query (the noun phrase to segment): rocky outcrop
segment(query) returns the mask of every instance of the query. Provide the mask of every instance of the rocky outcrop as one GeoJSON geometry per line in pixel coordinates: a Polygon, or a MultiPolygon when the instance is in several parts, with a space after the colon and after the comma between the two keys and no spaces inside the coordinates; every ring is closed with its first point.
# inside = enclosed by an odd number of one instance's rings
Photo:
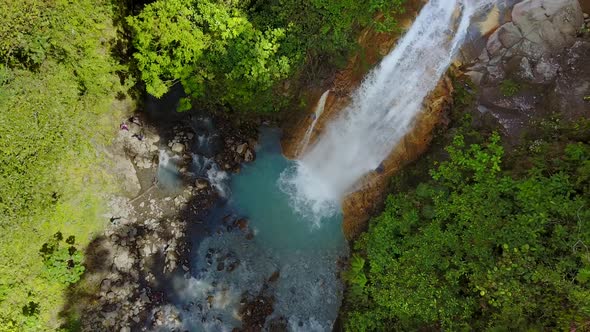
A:
{"type": "Polygon", "coordinates": [[[549,83],[556,75],[556,65],[549,60],[551,56],[572,45],[578,32],[584,25],[583,14],[578,0],[528,0],[516,4],[512,10],[511,15],[512,21],[501,26],[491,34],[479,59],[479,66],[472,68],[469,74],[476,84],[480,84],[482,79],[488,82],[498,83],[509,77],[515,77],[533,83],[549,83]]]}
{"type": "MultiPolygon", "coordinates": [[[[468,68],[466,73],[480,88],[479,109],[481,116],[490,118],[497,123],[509,140],[516,143],[536,119],[554,113],[571,120],[581,115],[584,111],[584,93],[588,93],[588,84],[583,77],[588,77],[587,44],[583,37],[589,34],[590,21],[582,11],[579,0],[526,0],[515,5],[511,12],[511,21],[504,24],[491,34],[479,58],[468,68]]],[[[580,3],[589,2],[585,0],[580,3]]]]}
{"type": "Polygon", "coordinates": [[[146,169],[155,166],[154,161],[157,156],[158,149],[157,144],[160,139],[159,135],[153,130],[145,128],[133,123],[125,124],[125,129],[120,129],[109,147],[102,149],[111,163],[108,168],[119,184],[124,194],[129,197],[135,197],[140,193],[141,188],[136,169],[146,169]]]}
{"type": "MultiPolygon", "coordinates": [[[[220,196],[215,184],[193,174],[191,153],[196,153],[199,143],[196,129],[178,119],[161,131],[163,143],[155,128],[137,116],[124,121],[117,131],[112,144],[104,151],[110,159],[107,168],[117,179],[124,193],[107,197],[109,205],[104,217],[108,224],[104,232],[93,240],[86,250],[85,260],[86,271],[80,285],[71,294],[71,307],[64,310],[80,317],[83,331],[127,331],[176,326],[180,326],[180,317],[168,302],[166,287],[173,276],[190,278],[191,268],[188,258],[191,243],[186,236],[188,232],[209,233],[206,225],[196,230],[190,227],[201,227],[201,218],[220,196]],[[158,183],[159,149],[165,150],[174,160],[180,180],[178,187],[171,190],[158,183]]],[[[221,143],[217,148],[211,149],[209,159],[223,162],[228,170],[237,171],[241,162],[253,161],[257,123],[246,123],[238,129],[228,122],[220,125],[216,134],[221,143]]],[[[229,252],[215,258],[216,268],[231,272],[241,263],[229,252]]],[[[233,220],[228,220],[227,228],[236,227],[248,237],[254,237],[246,219],[241,219],[232,224],[233,220]]]]}

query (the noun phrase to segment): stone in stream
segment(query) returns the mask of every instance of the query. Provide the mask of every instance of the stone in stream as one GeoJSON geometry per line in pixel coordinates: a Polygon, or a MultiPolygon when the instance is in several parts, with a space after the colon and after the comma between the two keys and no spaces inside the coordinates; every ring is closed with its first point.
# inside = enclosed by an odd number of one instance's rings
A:
{"type": "Polygon", "coordinates": [[[225,269],[225,265],[223,261],[222,261],[218,263],[217,267],[217,271],[223,271],[225,269]]]}
{"type": "Polygon", "coordinates": [[[280,275],[280,271],[278,270],[274,272],[273,273],[269,278],[268,281],[269,283],[273,283],[277,281],[279,279],[280,275]]]}
{"type": "Polygon", "coordinates": [[[210,185],[208,181],[204,179],[197,179],[195,183],[195,186],[198,191],[200,191],[209,188],[209,184],[210,185]]]}
{"type": "Polygon", "coordinates": [[[254,156],[253,152],[249,149],[247,149],[244,155],[244,161],[247,162],[252,162],[254,160],[254,156]]]}
{"type": "Polygon", "coordinates": [[[242,154],[248,149],[248,143],[245,143],[238,145],[236,149],[236,152],[241,155],[242,154]]]}
{"type": "Polygon", "coordinates": [[[234,259],[228,264],[227,268],[227,272],[233,272],[239,265],[240,264],[240,260],[238,259],[234,259]]]}
{"type": "Polygon", "coordinates": [[[248,220],[244,218],[239,218],[241,219],[236,220],[234,224],[236,227],[243,231],[247,230],[248,226],[248,220]]]}
{"type": "Polygon", "coordinates": [[[180,154],[184,152],[185,148],[185,146],[181,143],[176,142],[175,144],[174,142],[171,148],[171,149],[173,152],[178,153],[180,154]]]}

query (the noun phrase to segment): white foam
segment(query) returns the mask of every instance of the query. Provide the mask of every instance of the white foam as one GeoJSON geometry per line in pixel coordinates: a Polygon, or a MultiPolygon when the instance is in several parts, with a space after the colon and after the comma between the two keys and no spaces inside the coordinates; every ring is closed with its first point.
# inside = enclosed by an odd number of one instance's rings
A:
{"type": "Polygon", "coordinates": [[[491,0],[433,0],[426,4],[412,26],[395,48],[365,79],[357,91],[353,94],[351,103],[328,125],[315,144],[309,146],[293,168],[285,171],[279,181],[280,188],[290,195],[294,209],[304,215],[324,218],[335,214],[342,199],[359,185],[359,180],[368,173],[376,169],[403,137],[412,128],[415,117],[421,111],[423,101],[429,92],[433,90],[446,70],[465,39],[472,16],[494,2],[491,0]]]}

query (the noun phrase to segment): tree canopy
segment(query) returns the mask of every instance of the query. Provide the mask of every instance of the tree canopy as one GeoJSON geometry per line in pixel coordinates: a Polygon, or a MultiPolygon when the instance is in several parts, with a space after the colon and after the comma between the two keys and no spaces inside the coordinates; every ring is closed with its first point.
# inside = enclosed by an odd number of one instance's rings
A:
{"type": "Polygon", "coordinates": [[[110,0],[50,1],[25,0],[21,1],[0,0],[0,116],[0,331],[31,331],[54,330],[60,325],[57,315],[64,300],[63,293],[68,285],[78,280],[83,270],[81,253],[77,248],[86,244],[96,231],[102,227],[104,220],[98,215],[103,202],[96,192],[105,190],[105,176],[97,165],[102,161],[93,144],[105,142],[104,135],[112,132],[113,127],[105,126],[105,114],[117,115],[117,97],[126,92],[126,69],[112,53],[117,37],[115,8],[110,0]],[[69,240],[66,244],[57,234],[62,234],[69,240]]]}
{"type": "Polygon", "coordinates": [[[496,134],[484,144],[466,144],[462,135],[457,135],[448,149],[448,160],[431,164],[431,179],[408,187],[388,197],[384,212],[372,220],[368,231],[357,243],[352,266],[347,275],[351,287],[347,299],[346,327],[350,331],[414,330],[425,328],[449,330],[563,330],[585,326],[590,318],[590,225],[586,222],[590,217],[590,145],[580,142],[545,144],[533,167],[521,172],[502,169],[503,149],[496,134]],[[544,159],[549,150],[553,152],[551,163],[544,159]]]}
{"type": "MultiPolygon", "coordinates": [[[[403,0],[390,1],[372,0],[367,2],[331,0],[299,1],[293,0],[262,1],[234,0],[221,2],[213,0],[159,0],[148,4],[137,16],[127,19],[134,35],[135,58],[148,92],[157,97],[163,96],[173,84],[181,83],[187,95],[201,102],[246,111],[275,111],[281,103],[274,90],[279,82],[293,76],[308,57],[324,57],[325,64],[351,49],[355,37],[354,32],[358,27],[372,23],[371,17],[380,9],[390,13],[402,10],[403,0]]],[[[395,22],[390,18],[387,25],[381,23],[383,27],[394,28],[395,22]]],[[[191,106],[187,99],[181,103],[181,110],[191,106]]]]}

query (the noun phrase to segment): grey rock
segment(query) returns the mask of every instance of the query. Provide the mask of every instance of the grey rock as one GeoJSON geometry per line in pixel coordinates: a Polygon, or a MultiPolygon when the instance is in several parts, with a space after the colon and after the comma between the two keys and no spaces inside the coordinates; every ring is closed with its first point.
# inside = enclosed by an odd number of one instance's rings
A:
{"type": "Polygon", "coordinates": [[[543,47],[548,49],[546,50],[564,47],[572,43],[576,31],[583,23],[583,15],[578,0],[527,0],[515,5],[512,14],[514,24],[518,27],[525,38],[534,43],[538,44],[543,47]]]}
{"type": "Polygon", "coordinates": [[[130,271],[132,267],[135,261],[135,260],[126,249],[121,248],[117,252],[114,259],[114,264],[117,269],[124,272],[130,271]]]}
{"type": "Polygon", "coordinates": [[[511,22],[510,22],[503,25],[493,33],[498,36],[497,37],[503,47],[507,49],[511,48],[518,43],[523,39],[522,33],[520,31],[518,27],[511,22]]]}
{"type": "Polygon", "coordinates": [[[171,150],[176,153],[178,153],[180,154],[184,152],[185,148],[185,146],[181,143],[180,143],[177,142],[172,145],[171,150]]]}
{"type": "Polygon", "coordinates": [[[488,53],[491,57],[495,57],[499,55],[504,51],[503,46],[499,38],[498,31],[495,31],[489,38],[486,45],[486,50],[487,48],[488,53]]]}
{"type": "Polygon", "coordinates": [[[101,290],[104,292],[108,291],[111,287],[111,280],[107,279],[104,279],[101,284],[101,290]]]}
{"type": "Polygon", "coordinates": [[[551,81],[556,77],[559,67],[558,65],[544,58],[542,58],[536,65],[534,71],[535,78],[538,83],[547,83],[551,81]]]}
{"type": "Polygon", "coordinates": [[[520,62],[517,74],[522,80],[528,81],[532,81],[535,79],[530,62],[527,57],[523,57],[520,62]]]}
{"type": "Polygon", "coordinates": [[[241,155],[245,152],[248,147],[248,143],[245,143],[238,145],[236,149],[236,152],[241,155]]]}
{"type": "Polygon", "coordinates": [[[249,149],[247,149],[245,154],[244,157],[245,162],[252,162],[254,160],[254,156],[253,152],[249,149]]]}
{"type": "Polygon", "coordinates": [[[138,179],[135,167],[129,158],[122,153],[112,155],[111,159],[113,162],[113,172],[120,185],[120,186],[124,193],[130,197],[134,197],[138,195],[141,190],[141,186],[138,179]]]}

